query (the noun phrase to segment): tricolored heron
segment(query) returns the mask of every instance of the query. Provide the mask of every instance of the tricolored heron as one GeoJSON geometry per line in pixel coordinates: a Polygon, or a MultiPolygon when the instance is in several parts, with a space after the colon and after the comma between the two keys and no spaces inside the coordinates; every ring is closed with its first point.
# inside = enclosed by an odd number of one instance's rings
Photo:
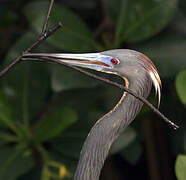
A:
{"type": "MultiPolygon", "coordinates": [[[[117,75],[123,78],[126,86],[127,87],[137,94],[145,98],[147,98],[150,92],[152,84],[154,85],[155,89],[158,93],[158,99],[160,103],[160,94],[161,82],[156,68],[148,57],[143,54],[139,52],[127,49],[117,49],[115,50],[110,50],[98,53],[72,54],[27,54],[22,58],[42,58],[46,57],[58,59],[58,60],[71,65],[76,66],[87,68],[103,72],[117,75]]],[[[142,107],[143,103],[134,97],[129,94],[124,92],[121,98],[114,108],[97,121],[91,130],[86,139],[82,148],[77,168],[74,177],[75,180],[98,180],[102,168],[105,160],[109,152],[109,150],[113,142],[134,119],[142,107]]]]}

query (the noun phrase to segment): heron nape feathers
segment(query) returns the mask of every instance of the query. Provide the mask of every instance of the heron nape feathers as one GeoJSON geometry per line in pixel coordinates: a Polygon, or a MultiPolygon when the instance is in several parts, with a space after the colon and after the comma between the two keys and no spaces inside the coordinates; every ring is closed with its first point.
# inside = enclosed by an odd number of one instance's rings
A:
{"type": "MultiPolygon", "coordinates": [[[[22,58],[35,58],[50,57],[71,65],[95,70],[100,71],[105,73],[109,73],[117,75],[123,78],[125,82],[125,86],[129,87],[132,91],[141,96],[147,98],[150,92],[152,84],[153,84],[158,95],[158,105],[160,102],[160,97],[161,81],[156,68],[149,58],[143,54],[139,52],[133,50],[125,49],[117,49],[113,50],[110,50],[98,53],[70,54],[65,54],[61,53],[51,54],[40,53],[32,54],[25,54],[22,58]]],[[[134,119],[142,107],[143,103],[128,93],[124,92],[119,101],[111,111],[106,114],[95,123],[85,141],[81,151],[79,160],[77,168],[74,177],[75,180],[98,180],[102,168],[111,146],[113,142],[134,119]]]]}

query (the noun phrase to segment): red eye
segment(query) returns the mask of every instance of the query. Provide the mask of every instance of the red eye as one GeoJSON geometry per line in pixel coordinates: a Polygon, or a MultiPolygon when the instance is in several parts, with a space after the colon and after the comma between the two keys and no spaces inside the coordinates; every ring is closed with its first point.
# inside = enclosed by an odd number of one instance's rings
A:
{"type": "Polygon", "coordinates": [[[112,59],[111,60],[112,64],[116,65],[117,63],[118,65],[118,60],[114,58],[112,59]]]}

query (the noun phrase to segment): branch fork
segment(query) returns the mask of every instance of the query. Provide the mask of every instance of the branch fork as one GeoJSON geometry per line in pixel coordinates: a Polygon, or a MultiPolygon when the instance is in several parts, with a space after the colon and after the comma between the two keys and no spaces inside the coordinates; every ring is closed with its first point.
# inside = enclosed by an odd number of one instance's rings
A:
{"type": "MultiPolygon", "coordinates": [[[[175,129],[177,129],[180,127],[178,126],[172,122],[166,117],[156,108],[144,98],[143,97],[136,94],[134,92],[120,84],[117,83],[109,80],[105,78],[101,77],[81,69],[77,67],[72,66],[64,63],[58,60],[50,58],[45,58],[47,57],[36,60],[37,59],[29,59],[31,60],[49,62],[54,62],[60,64],[62,64],[80,72],[89,76],[96,79],[112,85],[117,87],[125,91],[133,96],[138,99],[145,104],[153,111],[158,115],[165,121],[175,129]]],[[[10,64],[4,69],[0,72],[0,78],[1,78],[11,69],[22,60],[23,56],[27,53],[30,53],[33,49],[39,45],[44,41],[50,36],[54,34],[58,29],[62,27],[62,26],[61,22],[58,22],[55,26],[50,29],[47,30],[51,12],[54,2],[54,0],[51,0],[47,15],[45,21],[42,31],[40,35],[33,44],[24,51],[10,64]]]]}
{"type": "Polygon", "coordinates": [[[48,26],[48,24],[51,12],[54,2],[54,0],[51,0],[47,15],[45,21],[42,31],[40,35],[33,44],[24,51],[10,64],[0,72],[0,78],[2,77],[11,69],[22,60],[23,55],[30,52],[39,45],[50,36],[55,33],[58,29],[62,27],[62,26],[61,22],[58,22],[55,26],[50,29],[47,30],[48,26]]]}

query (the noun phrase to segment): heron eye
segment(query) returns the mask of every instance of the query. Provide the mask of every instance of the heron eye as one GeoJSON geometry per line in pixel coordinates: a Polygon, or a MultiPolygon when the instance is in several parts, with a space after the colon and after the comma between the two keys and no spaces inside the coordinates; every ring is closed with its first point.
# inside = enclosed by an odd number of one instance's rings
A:
{"type": "Polygon", "coordinates": [[[117,65],[118,64],[118,60],[114,58],[112,59],[111,60],[112,64],[117,65]]]}

